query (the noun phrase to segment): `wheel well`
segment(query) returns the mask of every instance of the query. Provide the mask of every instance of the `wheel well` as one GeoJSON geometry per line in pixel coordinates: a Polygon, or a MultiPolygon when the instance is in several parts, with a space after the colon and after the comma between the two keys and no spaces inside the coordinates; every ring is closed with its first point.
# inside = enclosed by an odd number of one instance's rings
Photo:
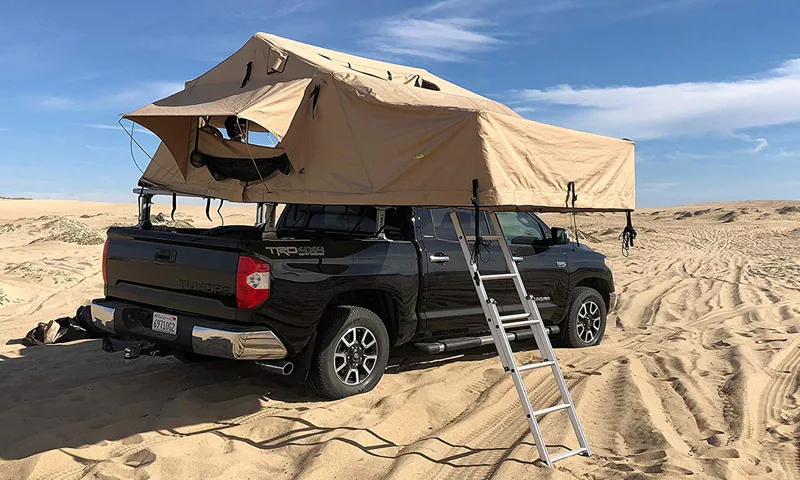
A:
{"type": "Polygon", "coordinates": [[[399,327],[399,304],[396,298],[389,293],[382,290],[364,289],[362,290],[355,290],[339,293],[328,303],[328,307],[343,305],[349,305],[362,307],[370,310],[380,317],[386,327],[391,343],[394,344],[397,338],[399,327]]]}
{"type": "Polygon", "coordinates": [[[596,278],[587,278],[582,280],[577,283],[576,287],[588,287],[593,289],[599,292],[604,301],[607,312],[610,307],[610,295],[611,289],[607,282],[603,279],[595,277],[596,278]]]}

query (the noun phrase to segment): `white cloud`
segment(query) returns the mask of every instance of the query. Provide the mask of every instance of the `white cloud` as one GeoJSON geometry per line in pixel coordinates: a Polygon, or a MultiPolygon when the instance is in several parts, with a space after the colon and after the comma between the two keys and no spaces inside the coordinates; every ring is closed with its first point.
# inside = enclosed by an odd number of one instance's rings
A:
{"type": "Polygon", "coordinates": [[[388,54],[407,57],[416,57],[439,61],[466,61],[469,54],[490,50],[503,43],[500,39],[482,31],[489,25],[480,19],[453,17],[431,19],[413,18],[398,18],[385,20],[376,30],[376,35],[369,39],[374,48],[388,54]]]}
{"type": "Polygon", "coordinates": [[[564,108],[552,119],[570,127],[620,137],[632,138],[638,140],[708,133],[730,133],[749,128],[800,122],[800,59],[793,59],[783,63],[780,67],[753,78],[716,82],[694,82],[637,87],[631,86],[574,88],[566,84],[541,90],[533,89],[511,92],[511,97],[520,107],[531,107],[549,105],[564,108]]]}
{"type": "Polygon", "coordinates": [[[37,99],[36,104],[37,108],[56,110],[73,108],[75,104],[75,100],[69,97],[53,95],[43,95],[37,99]]]}
{"type": "MultiPolygon", "coordinates": [[[[573,17],[573,12],[578,12],[584,20],[591,18],[590,24],[599,22],[603,23],[645,16],[667,11],[684,10],[711,3],[717,0],[528,0],[524,2],[517,0],[436,0],[429,3],[416,6],[398,14],[370,22],[364,44],[368,48],[392,57],[413,57],[436,61],[470,61],[477,54],[503,47],[517,41],[529,42],[542,32],[554,29],[553,22],[555,16],[566,17],[567,11],[573,17]]],[[[571,25],[575,23],[575,18],[560,18],[571,25]]]]}
{"type": "Polygon", "coordinates": [[[423,6],[417,10],[423,14],[452,14],[459,11],[462,15],[468,15],[491,6],[502,2],[502,0],[440,0],[423,6]]]}
{"type": "Polygon", "coordinates": [[[638,17],[672,11],[688,10],[705,6],[716,2],[718,0],[657,0],[653,1],[638,1],[631,5],[629,10],[622,14],[628,17],[638,17]]]}
{"type": "Polygon", "coordinates": [[[753,153],[756,153],[760,152],[769,146],[769,144],[767,140],[763,138],[758,138],[753,140],[757,143],[755,147],[752,150],[753,153]]]}
{"type": "MultiPolygon", "coordinates": [[[[83,124],[79,126],[86,128],[118,131],[123,133],[126,131],[119,125],[95,124],[83,124]]],[[[155,136],[155,134],[150,131],[139,126],[135,130],[134,134],[144,133],[150,135],[155,136]]]]}
{"type": "Polygon", "coordinates": [[[83,124],[80,126],[87,128],[97,129],[110,130],[119,131],[123,131],[123,129],[118,125],[95,124],[83,124]]]}
{"type": "MultiPolygon", "coordinates": [[[[298,13],[311,11],[320,3],[316,1],[312,1],[294,0],[273,10],[268,18],[271,19],[275,19],[287,17],[298,13]]],[[[270,7],[272,7],[271,2],[270,3],[270,7]]]]}
{"type": "Polygon", "coordinates": [[[763,154],[758,158],[761,160],[776,162],[793,161],[800,158],[800,150],[795,150],[783,148],[776,152],[763,154]]]}
{"type": "Polygon", "coordinates": [[[81,97],[63,96],[46,94],[34,99],[34,103],[39,109],[56,110],[88,110],[108,108],[136,108],[170,95],[183,89],[183,83],[167,82],[145,82],[130,87],[124,90],[120,90],[88,97],[81,97]]]}
{"type": "MultiPolygon", "coordinates": [[[[238,0],[231,2],[232,8],[225,14],[237,19],[248,20],[274,20],[286,18],[296,14],[309,12],[327,2],[324,0],[272,0],[268,2],[261,0],[238,0]]],[[[206,6],[213,6],[215,10],[218,8],[217,3],[211,3],[206,6]]],[[[216,10],[214,14],[218,14],[216,10]]]]}

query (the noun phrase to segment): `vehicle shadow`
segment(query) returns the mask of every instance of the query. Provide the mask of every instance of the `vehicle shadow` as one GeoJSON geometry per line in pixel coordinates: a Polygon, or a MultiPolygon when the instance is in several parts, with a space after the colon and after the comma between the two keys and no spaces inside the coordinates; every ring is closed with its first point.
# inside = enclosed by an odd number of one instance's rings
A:
{"type": "Polygon", "coordinates": [[[94,444],[107,440],[120,440],[150,431],[179,429],[186,426],[211,423],[222,425],[262,410],[265,402],[276,400],[287,403],[315,401],[304,389],[282,383],[250,362],[223,361],[184,365],[171,357],[145,357],[125,362],[122,352],[112,354],[101,351],[101,340],[88,340],[74,343],[39,346],[19,350],[20,357],[0,354],[0,423],[3,433],[0,437],[0,459],[19,459],[50,450],[94,444]]]}
{"type": "MultiPolygon", "coordinates": [[[[318,426],[300,416],[315,403],[324,401],[311,395],[302,387],[265,372],[251,362],[220,361],[185,365],[170,357],[143,357],[125,362],[122,352],[111,354],[102,351],[100,339],[20,349],[14,356],[0,354],[0,424],[4,427],[0,440],[0,459],[20,460],[42,452],[60,450],[82,462],[97,463],[80,457],[79,451],[66,450],[113,441],[132,446],[142,441],[142,434],[153,432],[182,437],[210,433],[231,441],[247,443],[264,450],[301,445],[312,447],[327,442],[344,442],[371,456],[393,459],[411,455],[436,463],[461,467],[498,467],[497,462],[520,461],[510,457],[515,447],[526,443],[522,436],[511,444],[489,448],[452,444],[437,436],[428,436],[409,445],[396,444],[369,429],[350,426],[318,426]],[[231,429],[261,416],[288,423],[286,432],[258,442],[234,435],[231,429]],[[440,442],[456,451],[438,459],[416,450],[414,443],[440,442]],[[348,438],[351,432],[366,432],[368,437],[348,438]]],[[[427,355],[408,346],[392,350],[388,375],[456,362],[479,361],[497,355],[492,346],[461,352],[427,355]]]]}

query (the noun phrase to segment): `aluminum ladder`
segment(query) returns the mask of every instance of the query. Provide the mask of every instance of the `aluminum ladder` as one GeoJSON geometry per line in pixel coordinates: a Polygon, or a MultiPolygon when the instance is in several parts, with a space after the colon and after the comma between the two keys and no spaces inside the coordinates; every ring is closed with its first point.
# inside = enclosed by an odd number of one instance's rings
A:
{"type": "Polygon", "coordinates": [[[484,241],[496,241],[500,245],[507,268],[507,273],[487,275],[481,275],[478,268],[479,259],[474,258],[469,243],[475,241],[474,235],[466,235],[455,208],[450,208],[450,215],[458,237],[461,248],[486,318],[499,356],[505,371],[510,372],[529,424],[540,458],[551,469],[555,462],[576,455],[591,456],[591,452],[571,397],[534,298],[527,294],[525,287],[502,231],[496,212],[487,212],[495,235],[480,235],[484,241]],[[542,435],[538,419],[544,415],[561,410],[566,410],[579,444],[578,448],[556,456],[550,455],[542,435]],[[533,410],[522,376],[523,372],[546,367],[550,367],[561,397],[561,403],[539,410],[533,410]],[[531,328],[543,361],[525,365],[518,365],[511,348],[507,335],[506,330],[521,327],[531,328]],[[495,299],[489,298],[483,282],[504,280],[512,279],[525,313],[505,315],[500,314],[495,299]]]}

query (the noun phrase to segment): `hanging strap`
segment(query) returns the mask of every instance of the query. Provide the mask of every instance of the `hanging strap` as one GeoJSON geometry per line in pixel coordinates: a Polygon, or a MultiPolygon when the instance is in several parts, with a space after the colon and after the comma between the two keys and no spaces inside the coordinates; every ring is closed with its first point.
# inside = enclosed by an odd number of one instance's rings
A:
{"type": "Polygon", "coordinates": [[[177,205],[177,197],[176,193],[172,193],[172,201],[171,218],[174,224],[175,220],[175,217],[174,217],[177,205]]]}
{"type": "MultiPolygon", "coordinates": [[[[473,179],[472,184],[473,195],[471,200],[474,207],[474,241],[472,257],[470,260],[473,263],[477,263],[480,258],[481,249],[484,245],[484,241],[480,236],[480,224],[481,212],[478,197],[479,184],[477,179],[473,179]]],[[[474,281],[476,285],[480,285],[480,278],[476,268],[476,271],[474,277],[474,281]]]]}
{"type": "Polygon", "coordinates": [[[252,71],[253,62],[251,61],[247,63],[246,68],[246,72],[244,77],[240,86],[240,88],[242,88],[247,85],[250,79],[252,71]]]}
{"type": "Polygon", "coordinates": [[[316,83],[309,97],[312,98],[312,119],[316,118],[315,117],[315,111],[317,104],[320,91],[320,85],[316,83]]]}
{"type": "Polygon", "coordinates": [[[625,258],[629,256],[629,249],[634,247],[634,241],[637,236],[637,231],[632,227],[631,211],[626,211],[626,226],[622,232],[619,236],[619,238],[622,242],[622,254],[625,258]]]}
{"type": "Polygon", "coordinates": [[[217,211],[219,218],[220,216],[221,221],[221,225],[224,226],[224,218],[221,213],[221,209],[223,205],[224,201],[223,199],[220,199],[219,205],[217,211]]]}
{"type": "Polygon", "coordinates": [[[571,202],[572,213],[571,222],[575,236],[577,245],[580,246],[580,236],[577,223],[576,210],[575,204],[578,198],[576,191],[574,182],[569,182],[567,186],[567,195],[565,205],[568,209],[571,202]]]}
{"type": "Polygon", "coordinates": [[[210,216],[211,198],[207,198],[206,207],[205,211],[207,219],[211,222],[213,222],[213,221],[210,216]]]}

